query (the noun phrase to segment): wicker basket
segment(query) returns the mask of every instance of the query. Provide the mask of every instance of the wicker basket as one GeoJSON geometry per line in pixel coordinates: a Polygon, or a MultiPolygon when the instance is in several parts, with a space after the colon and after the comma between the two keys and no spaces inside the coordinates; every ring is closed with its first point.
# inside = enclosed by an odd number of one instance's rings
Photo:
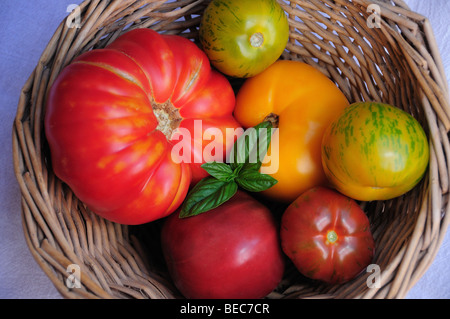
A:
{"type": "MultiPolygon", "coordinates": [[[[290,39],[282,58],[303,61],[314,66],[335,81],[350,101],[375,100],[393,104],[412,114],[425,127],[430,139],[431,159],[427,175],[420,184],[404,196],[389,201],[362,203],[371,221],[376,244],[375,262],[381,269],[381,288],[369,288],[367,283],[370,273],[364,273],[349,283],[337,286],[325,286],[303,279],[290,264],[279,287],[267,298],[402,298],[424,273],[432,262],[443,240],[450,218],[448,201],[450,148],[448,133],[450,126],[450,110],[447,84],[440,57],[429,22],[426,18],[411,11],[402,0],[298,0],[280,2],[289,16],[290,39]]],[[[28,246],[39,265],[65,298],[177,298],[181,296],[173,286],[165,268],[158,242],[159,222],[133,227],[111,223],[92,214],[52,172],[43,131],[43,119],[47,91],[61,69],[82,52],[105,46],[127,30],[144,27],[171,34],[179,34],[196,40],[201,15],[207,4],[208,0],[148,1],[102,1],[86,0],[59,26],[22,91],[13,130],[13,149],[15,173],[21,188],[23,228],[28,246]],[[78,265],[81,275],[81,288],[70,287],[65,280],[72,275],[69,265],[78,265]],[[81,13],[79,29],[74,24],[77,13],[81,13]]]]}

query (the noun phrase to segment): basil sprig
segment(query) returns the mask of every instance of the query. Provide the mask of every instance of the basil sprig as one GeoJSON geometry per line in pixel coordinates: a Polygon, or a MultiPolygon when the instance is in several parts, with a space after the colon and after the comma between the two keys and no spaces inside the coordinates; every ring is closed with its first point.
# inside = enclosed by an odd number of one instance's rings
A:
{"type": "Polygon", "coordinates": [[[210,175],[200,181],[191,189],[182,205],[179,217],[184,218],[197,215],[215,208],[224,203],[234,196],[239,187],[250,192],[258,192],[266,190],[276,184],[278,181],[269,175],[260,173],[259,169],[270,145],[272,123],[265,121],[244,132],[235,143],[228,157],[229,164],[218,162],[211,162],[201,165],[210,175]]]}

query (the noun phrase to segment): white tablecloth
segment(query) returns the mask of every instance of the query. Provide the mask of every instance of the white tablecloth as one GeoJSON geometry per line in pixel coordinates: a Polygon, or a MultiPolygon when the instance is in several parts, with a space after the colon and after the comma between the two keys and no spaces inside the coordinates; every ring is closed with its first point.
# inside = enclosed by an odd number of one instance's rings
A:
{"type": "MultiPolygon", "coordinates": [[[[79,4],[82,0],[1,0],[0,13],[0,136],[1,143],[0,164],[1,171],[0,184],[0,299],[11,298],[17,299],[28,298],[62,298],[49,279],[37,264],[29,251],[24,239],[21,221],[20,193],[13,171],[11,130],[21,89],[34,68],[41,54],[60,22],[68,14],[67,9],[70,4],[79,4]]],[[[448,233],[433,263],[425,274],[408,294],[406,298],[450,298],[450,237],[448,233]]],[[[450,0],[407,0],[406,3],[415,11],[430,19],[446,69],[447,81],[450,75],[450,30],[447,25],[450,14],[450,0]]]]}

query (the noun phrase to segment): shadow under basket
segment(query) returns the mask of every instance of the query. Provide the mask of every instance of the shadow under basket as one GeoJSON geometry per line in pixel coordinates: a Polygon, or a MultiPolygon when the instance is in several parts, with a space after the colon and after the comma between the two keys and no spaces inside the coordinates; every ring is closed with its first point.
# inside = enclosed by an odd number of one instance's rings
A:
{"type": "MultiPolygon", "coordinates": [[[[314,66],[334,81],[351,102],[374,100],[395,105],[413,115],[424,127],[429,138],[431,149],[430,165],[424,179],[410,192],[393,200],[361,203],[370,220],[376,244],[376,252],[373,263],[379,267],[381,276],[378,288],[369,288],[370,272],[366,272],[344,285],[328,286],[304,279],[292,265],[288,263],[282,283],[266,298],[403,298],[431,265],[442,242],[449,223],[449,164],[450,146],[448,136],[450,125],[449,93],[442,63],[429,20],[411,11],[402,0],[333,0],[278,1],[286,11],[290,26],[290,39],[281,58],[302,61],[314,66]]],[[[159,245],[160,221],[138,226],[126,226],[109,222],[92,213],[52,171],[43,128],[43,118],[48,89],[63,67],[82,52],[103,47],[128,30],[136,28],[150,28],[164,34],[179,34],[197,42],[200,18],[209,1],[197,0],[163,1],[95,1],[87,0],[62,21],[22,90],[13,129],[13,152],[15,173],[21,190],[23,230],[29,249],[42,269],[64,298],[182,298],[174,287],[167,272],[159,245]],[[66,283],[75,264],[82,275],[81,288],[74,288],[66,283]]]]}

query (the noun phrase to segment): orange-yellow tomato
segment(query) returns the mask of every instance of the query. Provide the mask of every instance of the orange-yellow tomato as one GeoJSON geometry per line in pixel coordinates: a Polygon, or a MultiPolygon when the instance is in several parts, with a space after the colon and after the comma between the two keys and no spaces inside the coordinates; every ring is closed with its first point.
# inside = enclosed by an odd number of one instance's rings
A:
{"type": "Polygon", "coordinates": [[[429,145],[425,131],[417,120],[409,114],[398,108],[389,104],[374,102],[358,102],[345,109],[343,113],[325,130],[322,145],[322,157],[324,170],[333,187],[345,195],[354,199],[363,201],[382,200],[388,200],[402,195],[409,191],[421,181],[425,174],[429,163],[429,145]]]}
{"type": "Polygon", "coordinates": [[[268,152],[261,168],[261,172],[267,172],[278,180],[277,184],[263,193],[269,197],[283,201],[291,202],[302,193],[313,186],[329,185],[321,164],[321,143],[323,134],[328,125],[334,120],[349,103],[345,96],[331,80],[315,68],[302,62],[279,60],[261,73],[245,81],[237,94],[235,111],[234,116],[243,127],[252,127],[262,122],[270,115],[278,120],[278,129],[273,138],[268,152]]]}

